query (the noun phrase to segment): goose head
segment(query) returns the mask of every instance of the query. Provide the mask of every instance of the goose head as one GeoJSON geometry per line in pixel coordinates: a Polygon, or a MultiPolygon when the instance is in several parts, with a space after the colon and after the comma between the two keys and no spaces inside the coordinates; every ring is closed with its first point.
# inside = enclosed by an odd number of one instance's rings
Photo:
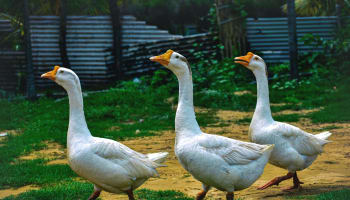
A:
{"type": "Polygon", "coordinates": [[[80,85],[79,77],[71,70],[63,67],[55,66],[53,70],[48,72],[41,75],[41,78],[46,78],[52,80],[61,86],[65,89],[68,90],[72,88],[80,85]]]}
{"type": "Polygon", "coordinates": [[[188,62],[186,58],[180,54],[172,50],[168,50],[167,52],[163,54],[158,56],[154,56],[150,58],[151,61],[160,63],[162,65],[170,70],[175,74],[178,75],[182,75],[188,72],[191,74],[191,70],[188,62]]]}
{"type": "Polygon", "coordinates": [[[242,65],[246,67],[250,70],[254,72],[254,71],[258,71],[265,72],[267,76],[267,70],[266,65],[264,61],[261,57],[250,52],[248,52],[247,55],[238,57],[235,57],[235,63],[241,64],[242,65]]]}

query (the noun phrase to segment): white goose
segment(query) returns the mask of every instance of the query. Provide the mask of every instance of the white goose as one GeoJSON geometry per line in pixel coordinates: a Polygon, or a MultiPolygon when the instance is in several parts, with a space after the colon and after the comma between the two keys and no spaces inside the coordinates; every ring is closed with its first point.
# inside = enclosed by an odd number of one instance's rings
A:
{"type": "Polygon", "coordinates": [[[306,132],[294,126],[285,123],[274,121],[271,114],[269,99],[269,93],[266,64],[262,58],[250,52],[245,56],[236,57],[234,61],[246,67],[254,73],[257,81],[257,102],[255,111],[249,129],[249,137],[251,141],[260,144],[275,144],[275,146],[271,156],[269,162],[274,165],[288,170],[288,175],[277,177],[258,189],[265,189],[273,185],[277,185],[283,181],[293,177],[293,186],[284,190],[298,189],[302,183],[299,181],[296,171],[300,171],[310,166],[317,157],[323,150],[323,146],[330,141],[325,140],[332,134],[329,132],[325,132],[315,135],[306,132]]]}
{"type": "Polygon", "coordinates": [[[222,191],[227,191],[226,199],[233,200],[233,192],[247,188],[257,180],[263,172],[264,168],[267,163],[274,145],[262,145],[234,140],[222,136],[207,134],[202,132],[196,120],[193,104],[193,89],[191,69],[185,57],[169,49],[166,53],[159,56],[151,57],[150,60],[158,62],[169,69],[177,76],[179,83],[179,100],[176,114],[175,123],[176,140],[175,145],[175,153],[182,166],[198,180],[203,183],[203,189],[197,196],[197,200],[203,199],[210,188],[214,187],[222,191]]]}
{"type": "Polygon", "coordinates": [[[130,200],[134,200],[133,191],[141,185],[149,178],[158,176],[156,168],[161,166],[160,163],[164,161],[168,153],[167,152],[150,154],[144,155],[135,151],[120,143],[113,140],[95,137],[92,136],[85,121],[83,106],[83,101],[80,83],[78,76],[71,70],[66,68],[55,66],[54,70],[44,74],[40,77],[51,79],[64,88],[68,93],[70,109],[68,134],[67,138],[68,160],[70,167],[80,176],[85,178],[94,184],[94,191],[88,200],[96,199],[99,196],[101,191],[103,190],[113,193],[126,193],[130,200]]]}

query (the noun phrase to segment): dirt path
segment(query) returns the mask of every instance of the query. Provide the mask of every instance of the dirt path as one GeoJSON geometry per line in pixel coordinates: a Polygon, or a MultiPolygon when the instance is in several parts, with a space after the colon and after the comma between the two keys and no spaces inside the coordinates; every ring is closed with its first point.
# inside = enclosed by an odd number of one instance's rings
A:
{"type": "MultiPolygon", "coordinates": [[[[308,131],[316,133],[327,127],[334,127],[331,131],[333,134],[330,139],[334,142],[326,145],[324,153],[307,169],[299,173],[299,177],[304,183],[302,191],[288,192],[282,192],[281,188],[292,185],[292,181],[286,181],[277,186],[261,191],[256,188],[277,176],[285,175],[287,171],[268,164],[261,178],[257,181],[249,188],[242,191],[235,192],[235,198],[239,197],[247,200],[252,199],[281,199],[288,195],[308,195],[345,188],[350,188],[350,124],[312,124],[308,119],[303,119],[296,123],[291,123],[308,131]]],[[[161,135],[124,141],[123,143],[135,150],[144,153],[166,151],[170,154],[165,164],[169,167],[159,168],[160,178],[153,178],[147,181],[141,188],[145,188],[155,190],[178,190],[190,196],[194,196],[201,190],[201,184],[197,181],[182,168],[178,162],[174,154],[174,143],[175,133],[172,131],[164,131],[161,135]]],[[[252,113],[229,111],[219,111],[218,115],[224,123],[229,125],[225,127],[209,127],[201,129],[205,132],[213,134],[218,134],[239,140],[248,141],[247,132],[249,124],[235,124],[234,121],[251,115],[252,113]]],[[[208,194],[208,199],[225,199],[225,194],[213,188],[208,194]]],[[[127,199],[126,195],[114,195],[106,192],[102,192],[101,196],[103,200],[122,199],[127,199]]],[[[56,163],[62,163],[62,156],[56,163]]],[[[3,191],[0,190],[0,198],[3,191]]],[[[195,111],[200,112],[201,108],[195,111]]]]}

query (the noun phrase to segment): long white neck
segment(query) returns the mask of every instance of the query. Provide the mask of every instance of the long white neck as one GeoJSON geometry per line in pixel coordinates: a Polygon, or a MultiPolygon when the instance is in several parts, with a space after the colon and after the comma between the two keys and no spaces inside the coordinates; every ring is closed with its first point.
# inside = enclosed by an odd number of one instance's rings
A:
{"type": "Polygon", "coordinates": [[[83,99],[80,85],[75,85],[66,89],[68,94],[69,100],[70,111],[69,118],[69,124],[68,131],[67,146],[70,147],[74,140],[75,141],[80,140],[84,140],[88,139],[92,137],[87,125],[85,118],[83,106],[83,99]]]}
{"type": "Polygon", "coordinates": [[[273,118],[272,117],[270,108],[269,95],[268,80],[265,71],[261,69],[257,69],[253,71],[253,72],[256,78],[257,84],[257,102],[256,107],[251,124],[252,125],[256,125],[259,127],[260,125],[273,122],[273,118]]]}
{"type": "Polygon", "coordinates": [[[177,75],[177,76],[179,83],[179,98],[178,105],[176,113],[175,122],[175,127],[176,137],[189,136],[193,135],[200,134],[202,133],[198,124],[196,120],[193,103],[193,87],[192,78],[190,72],[186,70],[185,73],[184,73],[177,75]]]}

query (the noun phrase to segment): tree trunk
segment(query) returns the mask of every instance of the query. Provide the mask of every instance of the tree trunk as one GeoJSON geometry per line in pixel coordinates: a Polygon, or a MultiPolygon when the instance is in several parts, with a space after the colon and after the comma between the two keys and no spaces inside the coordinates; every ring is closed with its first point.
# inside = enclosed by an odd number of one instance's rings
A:
{"type": "Polygon", "coordinates": [[[114,58],[114,71],[116,76],[115,77],[119,79],[121,78],[121,74],[122,54],[122,29],[120,17],[120,13],[119,9],[117,5],[117,0],[109,0],[110,12],[112,22],[113,32],[113,43],[112,54],[114,58]]]}
{"type": "Polygon", "coordinates": [[[29,9],[28,0],[24,0],[24,37],[25,41],[26,59],[26,70],[27,74],[26,85],[26,95],[29,100],[35,100],[37,96],[35,86],[35,78],[33,66],[32,61],[32,52],[31,43],[29,15],[29,9]]]}
{"type": "Polygon", "coordinates": [[[224,46],[223,53],[223,57],[234,57],[234,51],[238,49],[238,53],[244,53],[246,44],[245,43],[245,35],[243,26],[244,24],[244,19],[241,15],[235,8],[234,1],[232,0],[216,0],[216,10],[218,29],[219,33],[220,43],[224,46]]]}
{"type": "Polygon", "coordinates": [[[288,17],[288,22],[289,42],[289,53],[290,67],[291,79],[298,79],[298,73],[297,60],[298,54],[297,45],[296,18],[295,8],[295,4],[294,0],[289,0],[287,1],[288,17]]]}
{"type": "Polygon", "coordinates": [[[66,33],[66,17],[67,19],[66,10],[66,6],[67,0],[60,0],[60,28],[59,43],[60,53],[62,64],[63,66],[67,68],[71,68],[69,60],[67,53],[66,33]]]}

